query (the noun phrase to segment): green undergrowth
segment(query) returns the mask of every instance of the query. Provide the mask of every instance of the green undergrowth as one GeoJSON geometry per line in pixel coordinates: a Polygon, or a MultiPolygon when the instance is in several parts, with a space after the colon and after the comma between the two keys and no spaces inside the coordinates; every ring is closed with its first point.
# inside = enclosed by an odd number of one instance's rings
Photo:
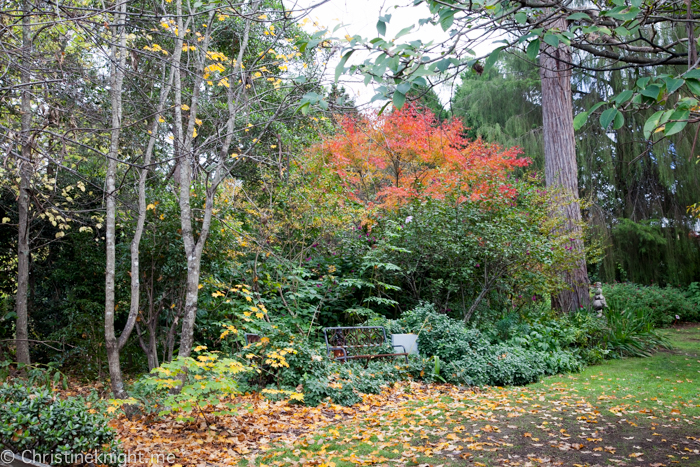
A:
{"type": "Polygon", "coordinates": [[[671,349],[656,352],[652,357],[611,360],[587,368],[578,374],[549,376],[537,383],[522,387],[470,389],[419,383],[406,386],[396,406],[364,414],[358,408],[358,413],[318,433],[312,433],[291,445],[270,445],[271,449],[256,456],[256,465],[290,465],[309,462],[331,467],[358,465],[471,465],[480,466],[555,465],[578,466],[627,465],[699,466],[700,460],[700,324],[663,331],[671,343],[671,349]]]}

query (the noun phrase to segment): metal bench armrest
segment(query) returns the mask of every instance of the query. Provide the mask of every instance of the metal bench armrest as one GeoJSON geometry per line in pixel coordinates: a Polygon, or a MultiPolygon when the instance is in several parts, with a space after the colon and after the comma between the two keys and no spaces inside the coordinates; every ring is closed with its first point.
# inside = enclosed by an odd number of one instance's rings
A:
{"type": "Polygon", "coordinates": [[[405,348],[406,347],[402,345],[392,344],[392,347],[396,348],[399,347],[403,349],[403,352],[405,355],[406,362],[408,363],[408,354],[405,348]]]}

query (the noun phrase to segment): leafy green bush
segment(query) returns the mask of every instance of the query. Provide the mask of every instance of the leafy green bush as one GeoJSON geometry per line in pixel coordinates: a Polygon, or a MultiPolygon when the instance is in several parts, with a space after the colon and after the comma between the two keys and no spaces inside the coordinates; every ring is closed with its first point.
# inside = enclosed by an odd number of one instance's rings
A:
{"type": "MultiPolygon", "coordinates": [[[[144,376],[140,382],[142,386],[151,387],[151,391],[146,391],[149,402],[154,399],[159,400],[160,414],[175,413],[178,420],[194,421],[193,413],[196,417],[203,416],[202,407],[219,405],[221,397],[240,394],[238,382],[240,375],[249,369],[238,360],[230,358],[221,358],[218,353],[205,352],[206,346],[195,347],[196,358],[178,358],[153,369],[151,374],[144,376]],[[175,387],[181,388],[175,393],[168,392],[175,387]]],[[[126,404],[138,401],[127,400],[126,404]]]]}
{"type": "Polygon", "coordinates": [[[652,351],[658,347],[669,348],[669,341],[655,329],[654,323],[655,319],[654,312],[647,308],[620,308],[612,305],[605,313],[608,324],[608,329],[604,337],[608,349],[613,356],[620,357],[628,356],[639,357],[645,357],[650,356],[652,351]]]}
{"type": "Polygon", "coordinates": [[[614,284],[605,284],[602,289],[607,302],[611,308],[615,307],[619,309],[645,309],[650,311],[654,326],[668,325],[676,321],[682,321],[695,322],[700,320],[700,303],[698,299],[700,287],[694,282],[686,293],[681,289],[669,286],[662,288],[655,285],[651,286],[646,286],[630,283],[618,283],[614,284]]]}
{"type": "Polygon", "coordinates": [[[334,403],[342,405],[352,405],[362,400],[362,394],[377,394],[388,385],[407,378],[409,371],[404,361],[381,360],[383,361],[355,362],[344,364],[336,362],[329,362],[324,373],[320,374],[305,374],[302,381],[305,403],[309,405],[315,405],[329,398],[334,403]]]}
{"type": "MultiPolygon", "coordinates": [[[[565,372],[580,371],[583,366],[583,360],[576,352],[566,349],[566,345],[535,345],[548,341],[543,340],[517,341],[493,344],[480,330],[467,328],[462,321],[454,320],[446,315],[435,312],[431,304],[423,304],[413,310],[406,312],[394,327],[403,331],[414,332],[418,334],[419,351],[423,357],[422,366],[415,366],[411,372],[415,377],[438,379],[458,384],[479,385],[521,385],[536,381],[542,376],[565,372]],[[436,375],[433,362],[442,362],[440,374],[436,375]]],[[[540,326],[540,331],[547,328],[540,326]]]]}
{"type": "Polygon", "coordinates": [[[19,383],[0,385],[0,448],[20,453],[29,450],[40,455],[53,456],[52,460],[55,465],[71,465],[70,457],[83,453],[100,453],[105,455],[104,459],[112,459],[116,465],[119,453],[114,431],[108,426],[104,408],[97,397],[85,399],[79,397],[59,398],[48,389],[26,387],[19,383]]]}

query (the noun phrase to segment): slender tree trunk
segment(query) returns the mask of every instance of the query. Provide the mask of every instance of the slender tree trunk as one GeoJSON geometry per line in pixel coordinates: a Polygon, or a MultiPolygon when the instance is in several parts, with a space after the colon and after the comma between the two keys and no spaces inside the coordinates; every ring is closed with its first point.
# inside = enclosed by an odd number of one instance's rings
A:
{"type": "Polygon", "coordinates": [[[28,298],[29,276],[29,214],[30,204],[29,197],[31,173],[31,125],[32,121],[31,112],[31,89],[25,85],[31,81],[30,71],[32,43],[31,19],[29,11],[31,7],[28,1],[23,1],[22,35],[22,59],[21,80],[23,84],[21,96],[21,159],[18,165],[20,173],[20,182],[18,204],[19,221],[18,230],[18,270],[16,300],[16,352],[17,362],[27,365],[31,363],[29,350],[28,333],[28,298]]]}
{"type": "MultiPolygon", "coordinates": [[[[182,19],[182,0],[176,0],[178,36],[173,63],[175,69],[174,86],[174,116],[175,150],[178,157],[179,187],[179,200],[181,227],[181,232],[186,256],[187,270],[184,317],[179,352],[179,356],[188,357],[191,353],[193,342],[194,325],[197,309],[200,262],[196,251],[192,223],[192,215],[190,203],[190,193],[192,182],[193,147],[192,146],[194,123],[192,116],[196,114],[200,80],[200,72],[196,75],[187,128],[183,130],[182,99],[182,74],[186,72],[181,69],[180,63],[182,38],[185,34],[182,19]]],[[[206,32],[204,42],[200,48],[199,55],[205,54],[208,48],[209,32],[206,32]]],[[[202,56],[200,63],[204,60],[202,56]]]]}
{"type": "Polygon", "coordinates": [[[154,149],[160,116],[163,111],[167,98],[171,90],[175,69],[171,68],[166,86],[162,88],[156,114],[150,131],[151,133],[144,157],[143,166],[139,171],[138,194],[138,216],[136,226],[130,247],[131,263],[131,294],[129,315],[124,329],[118,340],[118,351],[124,347],[132,332],[138,316],[140,300],[140,260],[139,249],[146,218],[146,183],[154,149]]]}
{"type": "MultiPolygon", "coordinates": [[[[231,74],[227,95],[227,107],[229,114],[225,130],[225,137],[219,152],[219,159],[211,181],[207,185],[203,219],[198,238],[195,243],[192,222],[192,212],[190,204],[190,191],[192,183],[192,168],[195,163],[193,140],[199,94],[201,86],[206,53],[208,49],[211,27],[207,29],[203,43],[199,50],[199,61],[196,69],[187,128],[183,129],[181,109],[182,105],[181,73],[179,65],[174,81],[175,144],[179,167],[179,201],[182,235],[188,267],[184,312],[178,357],[189,357],[192,351],[197,307],[202,252],[209,233],[216,190],[224,175],[223,165],[228,154],[232,139],[236,115],[234,93],[234,84],[239,76],[241,83],[245,83],[244,71],[241,66],[249,39],[251,20],[247,19],[238,55],[236,70],[231,74]]],[[[181,8],[182,0],[177,0],[178,30],[183,31],[181,8]]],[[[258,10],[260,2],[255,1],[250,5],[249,18],[258,10]]],[[[242,85],[238,88],[243,92],[246,86],[242,85]]],[[[209,16],[209,23],[213,18],[213,11],[209,16]]]]}
{"type": "MultiPolygon", "coordinates": [[[[542,96],[543,128],[545,163],[545,177],[547,187],[561,190],[565,198],[560,213],[566,220],[565,228],[572,233],[572,246],[581,255],[574,270],[563,272],[563,278],[570,290],[565,290],[553,297],[553,306],[562,311],[570,312],[589,305],[588,277],[583,244],[581,240],[581,217],[578,190],[576,150],[574,137],[571,80],[571,52],[568,46],[561,44],[556,48],[542,42],[540,65],[542,96]]],[[[549,28],[557,28],[563,31],[567,28],[566,19],[558,18],[549,24],[549,28]]]]}
{"type": "Polygon", "coordinates": [[[106,245],[105,300],[105,337],[108,362],[112,390],[114,397],[123,399],[128,397],[124,387],[120,364],[119,345],[115,332],[114,324],[115,316],[115,271],[116,223],[116,176],[122,114],[122,101],[121,97],[126,59],[126,37],[124,24],[126,9],[126,0],[121,0],[121,3],[115,6],[114,31],[113,42],[111,50],[111,71],[110,90],[112,118],[111,123],[111,139],[109,148],[105,190],[106,196],[106,230],[105,235],[106,245]]]}

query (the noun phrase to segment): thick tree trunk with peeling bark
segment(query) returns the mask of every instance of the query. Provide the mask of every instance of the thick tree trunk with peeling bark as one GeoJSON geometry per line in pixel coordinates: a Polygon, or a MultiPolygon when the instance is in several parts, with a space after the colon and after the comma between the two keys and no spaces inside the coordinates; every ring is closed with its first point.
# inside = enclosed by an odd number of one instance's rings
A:
{"type": "Polygon", "coordinates": [[[23,4],[22,34],[23,60],[21,74],[21,80],[23,84],[21,96],[21,159],[18,165],[20,177],[18,204],[19,223],[18,228],[18,269],[16,299],[16,352],[17,362],[26,365],[31,364],[28,337],[28,302],[29,280],[29,215],[30,203],[29,198],[31,171],[31,89],[25,85],[31,81],[30,70],[32,42],[31,19],[29,14],[30,6],[26,0],[23,4]]]}
{"type": "MultiPolygon", "coordinates": [[[[571,52],[568,46],[561,44],[556,48],[543,42],[541,47],[540,68],[542,95],[543,129],[545,161],[545,177],[547,186],[561,191],[565,198],[561,204],[561,215],[566,219],[565,228],[572,232],[572,246],[581,255],[574,270],[562,272],[564,281],[568,284],[570,290],[564,290],[552,298],[553,307],[562,311],[571,312],[589,305],[588,277],[583,244],[581,240],[581,217],[578,190],[576,150],[574,136],[571,79],[571,52]]],[[[550,28],[558,28],[563,31],[567,27],[565,18],[558,18],[549,25],[550,28]]]]}

